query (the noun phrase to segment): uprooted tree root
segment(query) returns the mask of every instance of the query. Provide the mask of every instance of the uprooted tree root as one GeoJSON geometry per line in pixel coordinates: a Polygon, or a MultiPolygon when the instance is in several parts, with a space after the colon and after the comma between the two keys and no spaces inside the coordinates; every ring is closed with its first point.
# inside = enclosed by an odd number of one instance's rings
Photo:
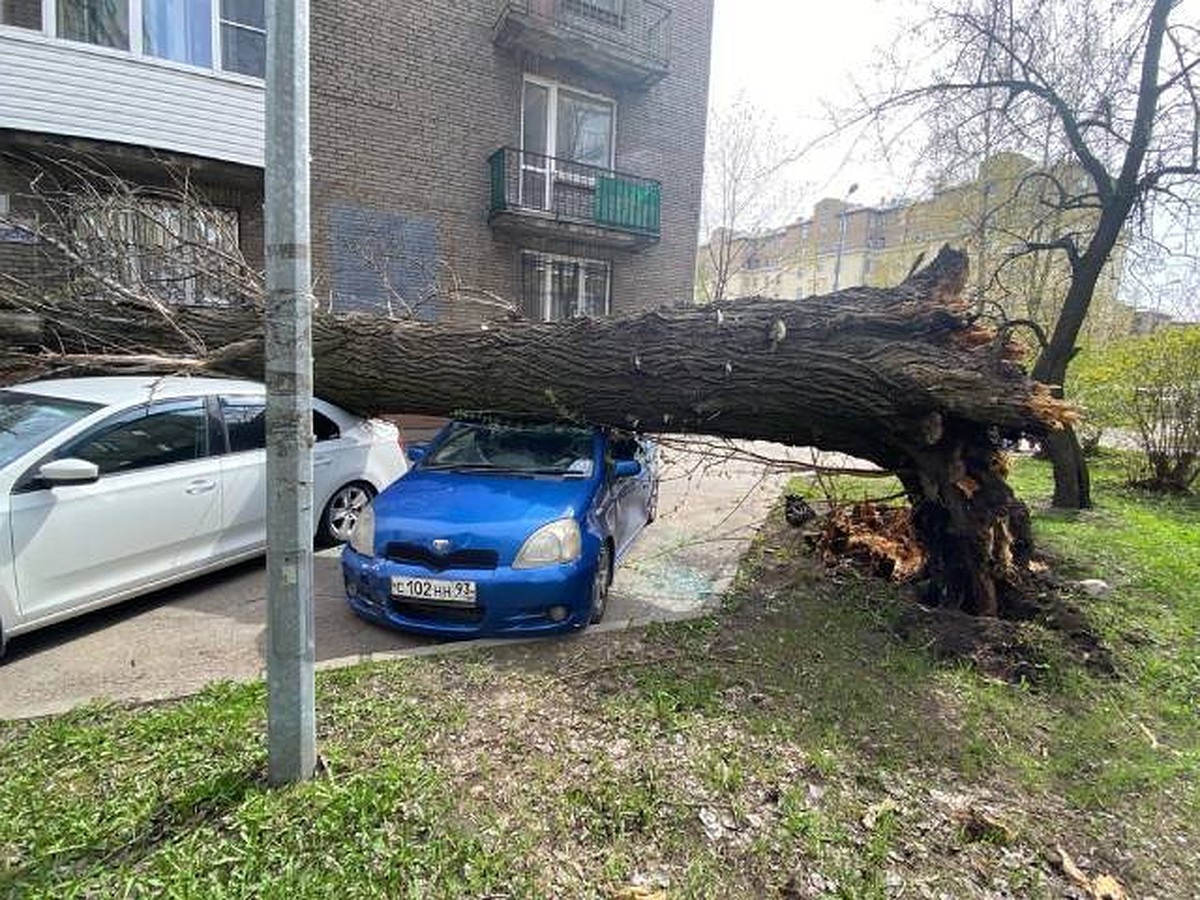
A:
{"type": "Polygon", "coordinates": [[[850,567],[867,576],[911,587],[913,603],[904,608],[893,624],[896,636],[925,645],[937,659],[967,660],[982,673],[1013,683],[1038,684],[1053,667],[1052,657],[1066,660],[1099,676],[1116,675],[1111,652],[1090,626],[1084,614],[1072,602],[1068,586],[1054,576],[1045,558],[1032,558],[1006,579],[1011,593],[1003,607],[1005,618],[971,616],[954,609],[940,609],[926,605],[928,586],[927,557],[916,534],[911,507],[870,501],[848,504],[826,501],[823,514],[796,497],[787,497],[785,503],[788,523],[802,530],[803,539],[828,571],[850,567]]]}
{"type": "Polygon", "coordinates": [[[815,546],[824,562],[831,566],[845,558],[853,559],[872,574],[901,583],[910,582],[924,574],[927,564],[927,557],[914,528],[911,508],[889,506],[868,501],[847,506],[834,505],[825,516],[819,532],[815,536],[815,546]]]}

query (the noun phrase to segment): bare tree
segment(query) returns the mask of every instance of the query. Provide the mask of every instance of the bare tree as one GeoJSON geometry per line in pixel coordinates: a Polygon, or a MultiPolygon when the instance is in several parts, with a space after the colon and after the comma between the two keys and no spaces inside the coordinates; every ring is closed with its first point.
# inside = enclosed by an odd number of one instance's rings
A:
{"type": "MultiPolygon", "coordinates": [[[[1035,377],[1060,393],[1098,287],[1127,227],[1138,224],[1148,204],[1186,202],[1187,185],[1200,175],[1199,27],[1182,16],[1180,0],[960,0],[937,10],[923,32],[937,37],[940,65],[927,83],[892,89],[885,99],[868,104],[867,117],[887,117],[907,110],[934,122],[956,121],[952,133],[964,146],[1030,152],[1052,164],[1042,167],[1038,204],[1046,210],[1042,232],[1024,236],[1007,258],[1053,253],[1065,259],[1068,274],[1056,315],[1032,370],[1035,377]],[[1066,161],[1082,178],[1062,177],[1066,161]]],[[[1091,505],[1088,472],[1077,437],[1070,430],[1050,436],[1047,445],[1055,465],[1055,505],[1078,508],[1091,505]]]]}
{"type": "Polygon", "coordinates": [[[718,302],[728,297],[732,278],[748,264],[757,236],[788,209],[788,192],[781,173],[800,155],[790,150],[776,125],[764,111],[741,95],[728,106],[710,110],[706,154],[701,234],[705,237],[698,260],[697,292],[700,300],[705,303],[718,302]]]}

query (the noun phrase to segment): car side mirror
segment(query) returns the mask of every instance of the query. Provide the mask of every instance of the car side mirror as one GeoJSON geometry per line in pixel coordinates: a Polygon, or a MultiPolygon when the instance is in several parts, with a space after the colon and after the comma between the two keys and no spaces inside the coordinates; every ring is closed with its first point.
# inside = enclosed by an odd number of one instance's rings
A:
{"type": "Polygon", "coordinates": [[[642,473],[642,466],[637,460],[618,460],[614,466],[614,477],[621,478],[635,477],[642,473]]]}
{"type": "Polygon", "coordinates": [[[100,473],[98,465],[92,462],[77,458],[64,458],[43,464],[38,471],[39,477],[52,487],[56,486],[75,485],[93,483],[99,479],[100,473]]]}
{"type": "Polygon", "coordinates": [[[407,447],[406,453],[409,461],[412,463],[418,463],[428,454],[428,445],[422,444],[415,444],[407,447]]]}

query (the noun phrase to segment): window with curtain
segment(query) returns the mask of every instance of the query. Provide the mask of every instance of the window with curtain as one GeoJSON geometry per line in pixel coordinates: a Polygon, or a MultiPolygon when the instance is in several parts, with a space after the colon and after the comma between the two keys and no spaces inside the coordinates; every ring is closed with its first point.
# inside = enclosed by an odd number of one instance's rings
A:
{"type": "Polygon", "coordinates": [[[129,0],[57,0],[57,35],[62,38],[113,48],[126,50],[130,49],[129,36],[129,0]]]}
{"type": "Polygon", "coordinates": [[[143,52],[147,55],[205,67],[212,67],[212,0],[142,0],[143,52]]]}

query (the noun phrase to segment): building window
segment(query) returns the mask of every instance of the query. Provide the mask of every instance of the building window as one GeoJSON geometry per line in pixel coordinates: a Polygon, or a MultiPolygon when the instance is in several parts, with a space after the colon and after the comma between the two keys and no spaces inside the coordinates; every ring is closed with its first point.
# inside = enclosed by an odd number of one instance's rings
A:
{"type": "Polygon", "coordinates": [[[57,0],[57,35],[63,38],[118,49],[128,50],[130,46],[129,39],[130,9],[128,0],[57,0]]]}
{"type": "Polygon", "coordinates": [[[550,82],[526,78],[524,84],[522,136],[524,150],[590,166],[612,169],[614,160],[615,104],[609,99],[588,94],[550,82]]]}
{"type": "Polygon", "coordinates": [[[527,251],[522,252],[522,293],[525,314],[532,319],[544,321],[556,321],[585,316],[595,317],[609,315],[611,302],[610,293],[611,268],[608,262],[527,251]]]}
{"type": "Polygon", "coordinates": [[[261,78],[265,77],[266,49],[265,0],[52,0],[0,0],[0,25],[43,31],[43,15],[50,36],[129,52],[138,57],[167,60],[203,68],[261,78]]]}
{"type": "Polygon", "coordinates": [[[208,68],[212,67],[212,0],[142,0],[143,51],[146,55],[208,68]]]}
{"type": "Polygon", "coordinates": [[[41,0],[0,0],[0,25],[4,25],[41,31],[42,27],[42,19],[41,0]]]}
{"type": "Polygon", "coordinates": [[[264,78],[266,54],[265,0],[221,0],[220,28],[222,51],[222,70],[264,78]]]}
{"type": "Polygon", "coordinates": [[[570,12],[615,27],[622,27],[625,0],[564,0],[564,8],[570,12]]]}
{"type": "Polygon", "coordinates": [[[82,206],[75,210],[75,231],[80,247],[93,261],[81,276],[103,275],[129,287],[142,287],[171,302],[192,305],[224,305],[235,301],[241,293],[236,282],[239,255],[238,212],[233,209],[183,204],[165,200],[139,199],[129,204],[82,206]]]}

